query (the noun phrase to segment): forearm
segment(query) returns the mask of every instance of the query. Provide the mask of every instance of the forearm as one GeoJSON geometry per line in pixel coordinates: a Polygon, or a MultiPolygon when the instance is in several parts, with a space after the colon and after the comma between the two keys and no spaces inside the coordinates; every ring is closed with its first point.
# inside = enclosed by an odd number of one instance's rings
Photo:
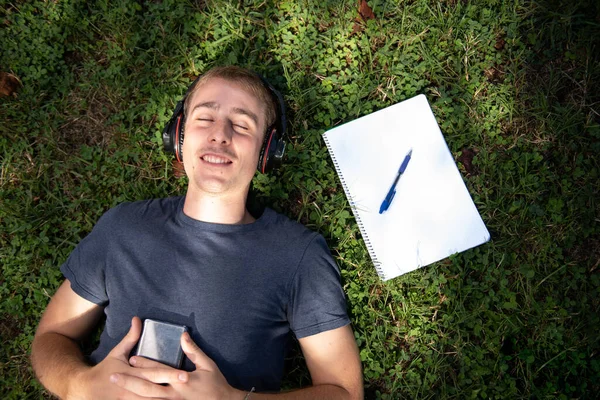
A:
{"type": "MultiPolygon", "coordinates": [[[[247,400],[302,400],[306,399],[315,400],[321,399],[328,400],[356,400],[364,398],[361,392],[352,394],[342,387],[334,385],[318,385],[287,392],[283,392],[275,394],[257,393],[251,393],[247,400]]],[[[247,392],[244,392],[244,396],[240,399],[244,399],[247,392]]]]}
{"type": "Polygon", "coordinates": [[[66,398],[72,381],[82,372],[91,368],[86,362],[79,345],[71,339],[63,335],[56,333],[47,332],[36,336],[32,345],[31,357],[32,365],[37,377],[47,390],[61,398],[66,398]]]}

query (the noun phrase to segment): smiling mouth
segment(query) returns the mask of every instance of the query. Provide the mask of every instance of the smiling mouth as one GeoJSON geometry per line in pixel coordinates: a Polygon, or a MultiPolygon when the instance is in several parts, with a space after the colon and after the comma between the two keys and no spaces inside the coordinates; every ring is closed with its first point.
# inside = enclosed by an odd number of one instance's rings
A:
{"type": "Polygon", "coordinates": [[[207,154],[199,158],[201,158],[204,161],[211,164],[230,164],[233,162],[228,159],[217,155],[211,154],[207,154]]]}

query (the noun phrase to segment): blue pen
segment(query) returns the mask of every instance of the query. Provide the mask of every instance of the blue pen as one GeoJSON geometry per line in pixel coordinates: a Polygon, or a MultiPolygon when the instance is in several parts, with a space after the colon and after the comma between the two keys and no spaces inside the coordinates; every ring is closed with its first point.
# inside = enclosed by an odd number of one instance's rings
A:
{"type": "Polygon", "coordinates": [[[382,203],[380,207],[379,214],[381,214],[388,209],[395,195],[396,191],[396,187],[399,180],[401,176],[404,172],[411,158],[412,152],[412,148],[405,157],[400,167],[396,177],[390,189],[382,203]]]}

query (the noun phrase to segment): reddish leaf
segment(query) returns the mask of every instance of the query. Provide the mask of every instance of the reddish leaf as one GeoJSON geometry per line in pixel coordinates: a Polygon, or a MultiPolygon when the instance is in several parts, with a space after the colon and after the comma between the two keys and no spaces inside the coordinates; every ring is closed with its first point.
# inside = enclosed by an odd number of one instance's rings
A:
{"type": "Polygon", "coordinates": [[[366,0],[358,0],[360,1],[359,6],[359,13],[362,18],[366,21],[370,19],[374,19],[376,17],[375,16],[371,8],[368,4],[366,0]]]}
{"type": "MultiPolygon", "coordinates": [[[[364,31],[364,28],[362,24],[356,21],[355,20],[351,34],[352,35],[356,34],[361,33],[364,31]]],[[[358,18],[357,19],[358,21],[358,18]]]]}
{"type": "Polygon", "coordinates": [[[0,72],[0,96],[14,96],[17,90],[21,85],[19,79],[15,76],[9,73],[0,72]]]}
{"type": "Polygon", "coordinates": [[[175,178],[180,178],[184,176],[185,176],[185,171],[183,163],[178,162],[176,159],[173,159],[172,163],[173,171],[175,178]]]}

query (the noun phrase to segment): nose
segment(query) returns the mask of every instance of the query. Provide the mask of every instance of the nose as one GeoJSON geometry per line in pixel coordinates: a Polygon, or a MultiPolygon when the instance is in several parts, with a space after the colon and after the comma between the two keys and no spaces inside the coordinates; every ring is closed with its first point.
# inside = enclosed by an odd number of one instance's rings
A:
{"type": "Polygon", "coordinates": [[[214,128],[208,138],[211,143],[224,144],[230,144],[232,136],[233,133],[231,125],[226,121],[220,121],[214,125],[214,128]]]}

